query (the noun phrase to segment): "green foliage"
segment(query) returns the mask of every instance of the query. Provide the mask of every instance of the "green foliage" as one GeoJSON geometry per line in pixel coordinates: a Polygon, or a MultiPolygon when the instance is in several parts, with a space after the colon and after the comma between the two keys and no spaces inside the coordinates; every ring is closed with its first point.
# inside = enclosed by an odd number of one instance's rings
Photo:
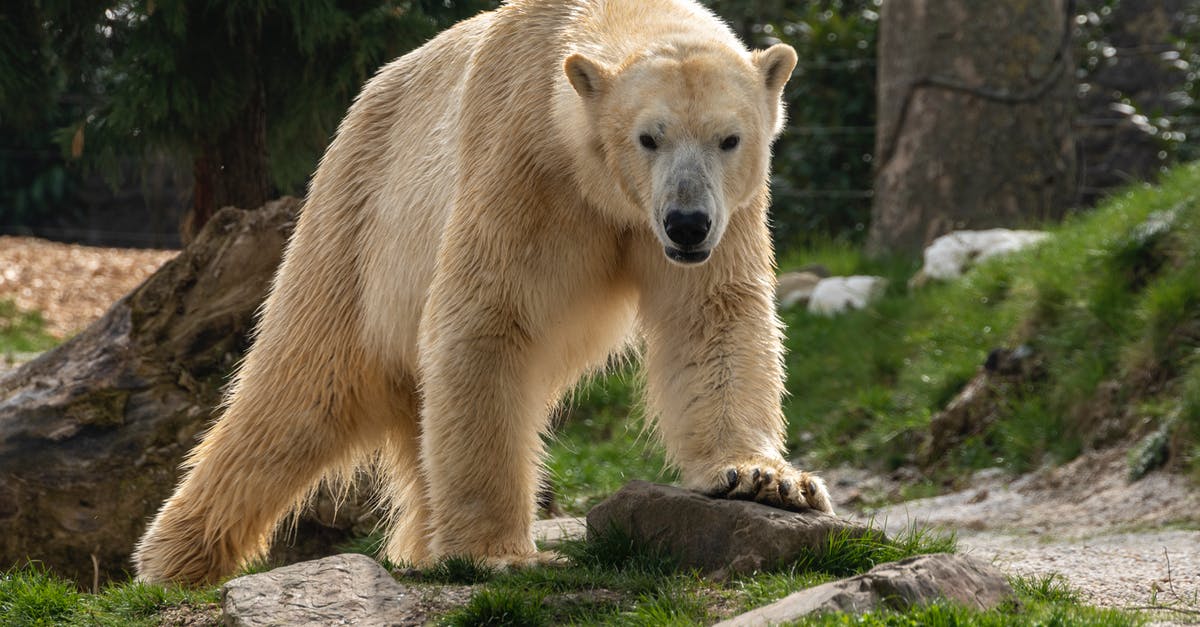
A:
{"type": "Polygon", "coordinates": [[[585,568],[596,569],[608,569],[620,572],[630,571],[657,574],[665,574],[676,569],[677,561],[669,554],[660,548],[652,547],[639,542],[622,529],[614,527],[606,530],[596,530],[587,541],[568,541],[559,548],[559,552],[570,559],[572,563],[585,568]]]}
{"type": "Polygon", "coordinates": [[[468,557],[458,556],[452,556],[439,561],[431,568],[421,571],[421,577],[423,581],[456,584],[474,584],[489,581],[495,574],[495,570],[479,560],[468,557]]]}
{"type": "Polygon", "coordinates": [[[466,607],[452,613],[444,621],[445,625],[466,627],[483,626],[534,627],[550,624],[547,619],[547,612],[538,597],[518,590],[500,588],[483,590],[473,596],[466,607]]]}
{"type": "Polygon", "coordinates": [[[11,625],[52,625],[64,622],[72,616],[78,603],[78,595],[72,584],[51,575],[48,571],[36,566],[21,570],[10,570],[0,578],[0,623],[11,625]]]}
{"type": "MultiPolygon", "coordinates": [[[[472,583],[480,586],[466,605],[440,618],[440,625],[540,625],[563,624],[639,625],[688,625],[712,623],[732,607],[750,608],[829,580],[833,575],[808,572],[798,563],[781,572],[739,577],[723,584],[674,570],[674,563],[660,552],[632,542],[624,535],[613,531],[564,546],[571,563],[560,567],[540,567],[496,573],[464,560],[449,560],[416,576],[416,583],[472,583]],[[439,579],[433,575],[441,571],[459,573],[439,579]]],[[[160,624],[164,610],[183,606],[211,608],[219,596],[217,587],[196,591],[130,582],[106,587],[100,594],[84,593],[36,565],[0,574],[0,624],[18,627],[50,625],[147,626],[160,624]]],[[[875,612],[861,619],[844,616],[821,617],[816,624],[917,625],[923,624],[994,625],[1039,623],[1060,625],[1135,624],[1130,615],[1078,606],[1078,597],[1057,576],[1012,580],[1020,603],[983,613],[946,605],[898,612],[875,612]]],[[[919,531],[897,540],[895,557],[954,548],[945,541],[919,531]]],[[[848,537],[831,543],[831,550],[859,555],[864,545],[876,551],[875,546],[848,537]]],[[[842,562],[858,561],[855,572],[867,568],[868,560],[843,558],[842,562]]]]}
{"type": "MultiPolygon", "coordinates": [[[[1166,176],[1161,188],[1141,188],[1118,195],[1092,213],[1076,216],[1055,229],[1053,242],[1006,258],[986,261],[960,281],[909,291],[904,286],[915,268],[905,260],[872,261],[847,254],[845,245],[826,246],[840,272],[880,274],[892,280],[885,298],[868,309],[828,319],[801,311],[786,312],[790,396],[785,403],[794,450],[817,453],[826,461],[873,462],[885,470],[916,461],[931,418],[972,378],[993,348],[1031,346],[1046,372],[1009,390],[997,410],[999,419],[952,450],[931,452],[947,470],[1002,465],[1018,471],[1075,456],[1095,433],[1095,414],[1121,418],[1121,407],[1097,406],[1097,387],[1109,381],[1120,385],[1119,404],[1139,397],[1180,406],[1179,387],[1195,369],[1200,338],[1200,261],[1200,203],[1193,191],[1200,186],[1200,166],[1185,166],[1166,176]],[[1167,226],[1155,226],[1168,214],[1174,215],[1167,226]]],[[[1198,436],[1185,411],[1170,431],[1171,449],[1188,456],[1198,436]]],[[[821,255],[800,251],[784,258],[784,268],[821,260],[821,255]]]]}
{"type": "Polygon", "coordinates": [[[741,602],[741,611],[747,611],[773,602],[797,591],[826,583],[838,579],[829,573],[804,570],[795,564],[783,570],[737,578],[730,584],[732,589],[736,590],[741,602]]]}
{"type": "MultiPolygon", "coordinates": [[[[24,223],[45,212],[68,210],[67,200],[81,173],[70,165],[78,159],[116,184],[138,160],[165,153],[186,164],[217,146],[245,141],[231,130],[253,112],[259,94],[265,100],[266,142],[271,180],[279,192],[299,193],[355,94],[380,65],[412,49],[455,22],[498,4],[497,0],[323,0],[228,2],[216,0],[123,0],[112,3],[82,3],[63,0],[34,0],[0,8],[0,205],[0,223],[24,223]]],[[[249,150],[251,146],[228,146],[226,151],[249,150]]]]}
{"type": "Polygon", "coordinates": [[[672,481],[675,473],[665,468],[662,449],[656,439],[646,427],[639,403],[640,394],[637,374],[632,366],[625,366],[586,382],[564,404],[559,427],[548,443],[547,466],[551,480],[561,498],[561,506],[568,512],[582,514],[632,479],[672,481]]]}
{"type": "Polygon", "coordinates": [[[57,577],[38,565],[30,565],[22,568],[14,568],[0,575],[0,624],[13,627],[58,625],[83,626],[149,626],[159,624],[158,613],[165,608],[184,604],[197,605],[216,603],[218,596],[217,588],[196,591],[175,587],[166,587],[130,582],[108,586],[98,594],[80,593],[72,583],[57,577]]]}
{"type": "Polygon", "coordinates": [[[1011,577],[1009,582],[1019,597],[1039,602],[1050,602],[1074,604],[1080,602],[1080,595],[1070,587],[1065,577],[1057,573],[1023,577],[1011,577]]]}
{"type": "Polygon", "coordinates": [[[1123,0],[1086,0],[1079,3],[1074,36],[1080,96],[1099,93],[1111,103],[1113,109],[1125,116],[1124,122],[1153,138],[1162,150],[1158,156],[1163,167],[1200,158],[1200,142],[1196,141],[1196,117],[1200,112],[1200,83],[1195,72],[1200,65],[1200,20],[1194,19],[1200,12],[1200,0],[1183,0],[1175,3],[1167,18],[1171,23],[1163,41],[1155,41],[1155,54],[1151,56],[1129,47],[1128,31],[1122,32],[1122,19],[1127,21],[1137,13],[1133,11],[1121,11],[1123,0]],[[1112,71],[1121,61],[1122,55],[1142,55],[1141,62],[1159,63],[1160,81],[1175,87],[1172,93],[1153,94],[1152,102],[1139,102],[1136,94],[1126,93],[1124,85],[1117,83],[1117,89],[1105,90],[1096,78],[1112,71]]]}
{"type": "Polygon", "coordinates": [[[954,535],[939,533],[928,528],[912,526],[890,539],[880,531],[873,528],[861,535],[844,531],[828,536],[826,545],[822,550],[807,553],[793,565],[799,571],[826,573],[839,578],[863,573],[878,565],[917,555],[957,551],[957,543],[954,535]]]}
{"type": "Polygon", "coordinates": [[[494,573],[483,589],[474,595],[469,605],[448,615],[444,622],[451,625],[481,624],[485,620],[500,621],[487,624],[553,624],[574,623],[597,624],[694,624],[707,616],[707,605],[697,595],[699,584],[693,574],[676,572],[674,560],[660,550],[635,542],[626,534],[616,530],[608,530],[586,540],[568,541],[558,549],[569,560],[567,565],[559,567],[538,567],[509,572],[494,573]]]}
{"type": "Polygon", "coordinates": [[[39,314],[20,311],[11,301],[0,300],[0,358],[9,353],[30,352],[39,352],[50,348],[55,344],[55,340],[44,331],[44,322],[39,314]]]}
{"type": "Polygon", "coordinates": [[[265,90],[268,115],[267,142],[275,185],[294,192],[311,171],[353,96],[379,65],[423,43],[440,29],[494,3],[477,0],[449,2],[404,2],[392,0],[308,0],[282,3],[175,0],[146,0],[121,4],[100,26],[110,29],[111,64],[101,69],[93,86],[99,94],[85,114],[85,135],[97,141],[101,155],[108,146],[124,144],[171,150],[194,156],[204,143],[216,143],[247,109],[258,88],[265,90]]]}

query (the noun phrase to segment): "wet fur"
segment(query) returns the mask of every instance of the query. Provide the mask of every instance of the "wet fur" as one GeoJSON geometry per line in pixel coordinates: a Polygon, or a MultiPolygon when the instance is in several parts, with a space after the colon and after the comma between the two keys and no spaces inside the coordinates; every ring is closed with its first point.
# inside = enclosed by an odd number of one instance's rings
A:
{"type": "Polygon", "coordinates": [[[831,509],[820,481],[783,462],[781,333],[773,305],[774,267],[766,220],[769,146],[782,124],[779,93],[796,60],[789,47],[750,54],[720,21],[698,5],[684,0],[523,0],[464,22],[384,68],[364,87],[321,162],[258,326],[257,340],[237,375],[222,415],[187,459],[186,475],[141,539],[134,558],[141,579],[211,583],[265,552],[278,523],[322,478],[376,458],[391,516],[387,557],[416,562],[461,553],[508,565],[540,559],[531,540],[544,432],[552,406],[584,375],[631,345],[643,346],[647,397],[662,441],[687,486],[721,496],[753,498],[784,507],[831,509]],[[668,105],[686,133],[704,136],[709,112],[733,117],[743,128],[743,155],[722,165],[713,187],[724,212],[722,237],[706,264],[685,268],[667,260],[653,224],[654,178],[628,133],[649,102],[668,105]],[[569,76],[572,54],[599,71],[599,93],[581,95],[569,76]]]}

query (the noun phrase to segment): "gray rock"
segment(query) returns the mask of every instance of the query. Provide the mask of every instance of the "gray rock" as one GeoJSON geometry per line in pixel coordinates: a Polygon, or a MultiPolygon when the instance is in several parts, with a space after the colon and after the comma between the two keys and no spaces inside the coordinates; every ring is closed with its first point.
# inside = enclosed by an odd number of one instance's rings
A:
{"type": "Polygon", "coordinates": [[[566,541],[578,539],[584,537],[586,533],[586,520],[580,517],[558,517],[534,522],[532,532],[536,543],[540,546],[546,548],[554,548],[566,541]]]}
{"type": "Polygon", "coordinates": [[[901,610],[944,599],[982,610],[993,608],[1014,594],[1005,576],[994,567],[979,560],[962,555],[934,554],[914,557],[876,567],[864,574],[799,591],[780,600],[720,623],[717,627],[744,627],[777,624],[796,620],[810,614],[832,612],[863,613],[882,607],[901,610]]]}
{"type": "Polygon", "coordinates": [[[693,491],[641,481],[632,481],[587,514],[589,534],[615,527],[629,533],[634,539],[665,548],[677,557],[684,568],[696,568],[716,578],[772,569],[795,560],[806,551],[823,549],[830,534],[842,532],[861,535],[868,531],[863,525],[817,511],[791,512],[752,502],[712,498],[693,491]]]}
{"type": "Polygon", "coordinates": [[[230,581],[221,588],[222,625],[232,627],[298,626],[315,625],[350,625],[377,626],[411,624],[409,618],[420,601],[418,594],[397,583],[385,569],[369,557],[357,554],[344,554],[282,567],[265,573],[243,576],[230,581]]]}

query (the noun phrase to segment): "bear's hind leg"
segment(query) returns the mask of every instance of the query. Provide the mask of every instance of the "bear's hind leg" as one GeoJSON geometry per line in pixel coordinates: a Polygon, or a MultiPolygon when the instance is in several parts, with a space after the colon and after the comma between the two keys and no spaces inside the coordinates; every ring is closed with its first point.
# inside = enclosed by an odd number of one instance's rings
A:
{"type": "Polygon", "coordinates": [[[393,563],[419,565],[427,564],[430,558],[429,541],[429,516],[427,499],[421,474],[419,444],[420,439],[419,406],[415,384],[407,379],[385,403],[381,403],[377,409],[388,412],[386,438],[379,452],[378,477],[381,501],[386,511],[386,526],[387,538],[382,554],[393,563]]]}
{"type": "Polygon", "coordinates": [[[227,410],[188,458],[189,470],[171,498],[166,502],[137,546],[134,558],[139,579],[156,582],[211,583],[232,573],[249,561],[264,555],[279,519],[303,501],[313,486],[330,470],[351,465],[364,448],[363,420],[355,420],[346,401],[347,390],[329,389],[333,386],[270,376],[243,379],[232,396],[227,410]]]}

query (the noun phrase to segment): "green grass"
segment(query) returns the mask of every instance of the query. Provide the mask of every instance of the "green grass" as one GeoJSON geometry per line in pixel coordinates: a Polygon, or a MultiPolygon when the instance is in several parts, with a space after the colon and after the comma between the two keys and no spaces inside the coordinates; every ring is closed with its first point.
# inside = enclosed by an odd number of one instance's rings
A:
{"type": "Polygon", "coordinates": [[[839,626],[904,627],[992,627],[1026,625],[1041,625],[1061,627],[1115,627],[1144,625],[1148,620],[1145,615],[1127,611],[1090,607],[1082,604],[1078,593],[1069,587],[1061,575],[1052,574],[1030,577],[1013,577],[1009,580],[1016,597],[997,608],[986,611],[970,609],[949,602],[938,602],[924,607],[883,609],[856,616],[840,613],[824,615],[790,623],[797,626],[839,626]]]}
{"type": "Polygon", "coordinates": [[[988,627],[1042,625],[1060,627],[1130,627],[1145,624],[1145,619],[1135,614],[1118,610],[1093,608],[1074,604],[1026,601],[1019,607],[1009,606],[984,612],[942,602],[902,611],[875,611],[856,616],[844,614],[833,614],[787,624],[800,626],[924,627],[988,627]]]}
{"type": "MultiPolygon", "coordinates": [[[[535,568],[510,573],[490,573],[468,606],[452,613],[444,620],[451,625],[488,624],[534,625],[568,624],[647,625],[689,625],[711,622],[734,610],[744,610],[776,600],[790,593],[840,576],[865,572],[877,564],[914,555],[955,549],[953,539],[923,531],[911,531],[888,543],[879,533],[857,538],[847,534],[833,536],[826,547],[774,572],[740,576],[724,582],[709,581],[693,571],[680,570],[673,555],[640,543],[615,528],[586,540],[567,542],[559,550],[568,560],[567,566],[535,568]]],[[[419,573],[419,581],[445,580],[444,571],[458,569],[447,561],[419,573]]],[[[472,576],[468,582],[478,583],[482,580],[472,576]]]]}
{"type": "MultiPolygon", "coordinates": [[[[1130,460],[1130,476],[1138,477],[1161,466],[1193,468],[1200,479],[1200,280],[1200,163],[1175,169],[1158,187],[1141,186],[1113,197],[1102,206],[1049,228],[1055,237],[1042,246],[981,264],[961,280],[909,290],[907,282],[920,266],[915,259],[870,259],[846,242],[819,242],[781,257],[781,270],[820,263],[836,274],[876,274],[891,281],[885,297],[867,309],[831,318],[811,315],[801,309],[782,312],[787,332],[789,449],[817,466],[845,463],[886,472],[902,466],[923,465],[927,472],[922,494],[946,487],[975,469],[1000,466],[1018,473],[1071,459],[1088,447],[1113,443],[1114,438],[1144,441],[1130,460]],[[1030,346],[1045,374],[1011,385],[996,408],[996,421],[944,451],[928,449],[929,422],[977,372],[991,350],[1030,346]],[[1118,386],[1115,405],[1104,406],[1101,388],[1118,386]]],[[[548,466],[565,511],[580,514],[631,479],[672,480],[654,436],[643,431],[635,364],[589,382],[566,403],[558,433],[549,445],[548,466]]]]}
{"type": "Polygon", "coordinates": [[[20,311],[11,301],[0,300],[0,360],[5,354],[39,352],[52,347],[58,342],[45,332],[45,325],[40,314],[20,311]]]}
{"type": "Polygon", "coordinates": [[[820,551],[808,553],[795,564],[802,571],[827,573],[834,576],[843,577],[863,573],[880,564],[892,562],[916,555],[935,553],[956,552],[957,540],[955,534],[937,532],[925,527],[911,526],[889,540],[883,533],[873,529],[863,536],[855,536],[848,529],[829,536],[825,547],[820,551]]]}
{"type": "MultiPolygon", "coordinates": [[[[783,257],[783,270],[820,262],[836,274],[877,274],[891,279],[886,297],[868,309],[832,318],[787,311],[789,443],[793,452],[811,454],[820,464],[843,462],[885,470],[919,462],[927,464],[930,480],[908,488],[924,494],[966,470],[999,465],[1018,471],[1070,458],[1100,437],[1093,429],[1106,418],[1134,420],[1115,429],[1122,437],[1140,442],[1129,458],[1132,477],[1162,466],[1190,466],[1200,478],[1200,279],[1200,164],[1176,169],[1158,188],[1142,187],[1115,197],[1100,208],[1052,228],[1056,237],[1044,246],[982,264],[962,280],[909,291],[905,285],[919,264],[907,259],[869,260],[847,243],[822,243],[783,257]],[[1045,374],[1007,390],[995,422],[947,451],[923,451],[931,418],[972,378],[992,348],[1032,346],[1045,374]],[[1097,406],[1098,389],[1116,384],[1116,407],[1097,406]]],[[[446,617],[446,624],[698,624],[774,600],[793,591],[910,555],[952,549],[954,540],[913,531],[885,544],[878,536],[833,538],[829,547],[776,571],[715,583],[676,568],[672,558],[617,535],[564,546],[568,566],[497,573],[467,560],[448,560],[418,575],[424,583],[468,583],[481,586],[468,605],[446,617]]],[[[565,510],[580,514],[631,479],[674,480],[638,407],[636,367],[627,366],[584,385],[564,407],[559,431],[548,443],[548,467],[565,510]]],[[[35,567],[6,572],[0,579],[0,625],[151,625],[165,606],[214,602],[216,590],[196,592],[126,583],[89,595],[35,567]]],[[[810,624],[857,625],[1137,624],[1138,616],[1082,606],[1059,579],[1014,580],[1020,604],[982,613],[944,604],[913,610],[817,618],[810,624]]],[[[39,318],[0,301],[0,352],[33,352],[53,346],[39,318]]],[[[371,553],[373,538],[353,548],[371,553]]]]}
{"type": "Polygon", "coordinates": [[[1120,403],[1159,403],[1170,407],[1142,423],[1121,424],[1117,432],[1142,437],[1157,431],[1170,414],[1180,418],[1168,428],[1173,458],[1195,466],[1200,426],[1200,251],[1200,164],[1177,169],[1156,188],[1143,187],[1116,196],[1101,207],[1051,228],[1055,239],[1040,247],[982,264],[960,281],[910,290],[905,285],[917,265],[907,260],[868,260],[846,245],[830,244],[785,256],[782,269],[823,262],[837,273],[872,273],[892,279],[886,297],[868,309],[829,319],[795,310],[783,313],[787,326],[790,444],[795,452],[813,453],[824,463],[874,464],[880,471],[926,461],[943,470],[943,477],[962,476],[960,470],[1002,465],[1017,472],[1071,458],[1104,435],[1095,431],[1098,417],[1122,419],[1125,408],[1096,405],[1097,389],[1107,381],[1118,384],[1120,403]],[[1045,376],[1011,388],[997,409],[999,420],[949,451],[922,451],[930,419],[972,378],[992,348],[1031,346],[1044,367],[1045,376]],[[1173,222],[1155,218],[1174,213],[1173,222]]]}
{"type": "Polygon", "coordinates": [[[79,592],[74,584],[55,576],[39,566],[33,565],[10,570],[0,576],[0,624],[13,627],[58,625],[75,626],[149,626],[159,624],[159,613],[166,608],[187,605],[198,606],[217,602],[218,597],[216,588],[198,591],[129,582],[107,586],[98,595],[79,592]]]}
{"type": "Polygon", "coordinates": [[[674,472],[665,467],[663,452],[652,433],[646,429],[639,401],[639,387],[635,367],[626,366],[594,379],[579,388],[565,404],[558,421],[560,425],[548,443],[547,468],[563,508],[567,513],[582,514],[631,480],[672,481],[676,478],[674,472]]]}

